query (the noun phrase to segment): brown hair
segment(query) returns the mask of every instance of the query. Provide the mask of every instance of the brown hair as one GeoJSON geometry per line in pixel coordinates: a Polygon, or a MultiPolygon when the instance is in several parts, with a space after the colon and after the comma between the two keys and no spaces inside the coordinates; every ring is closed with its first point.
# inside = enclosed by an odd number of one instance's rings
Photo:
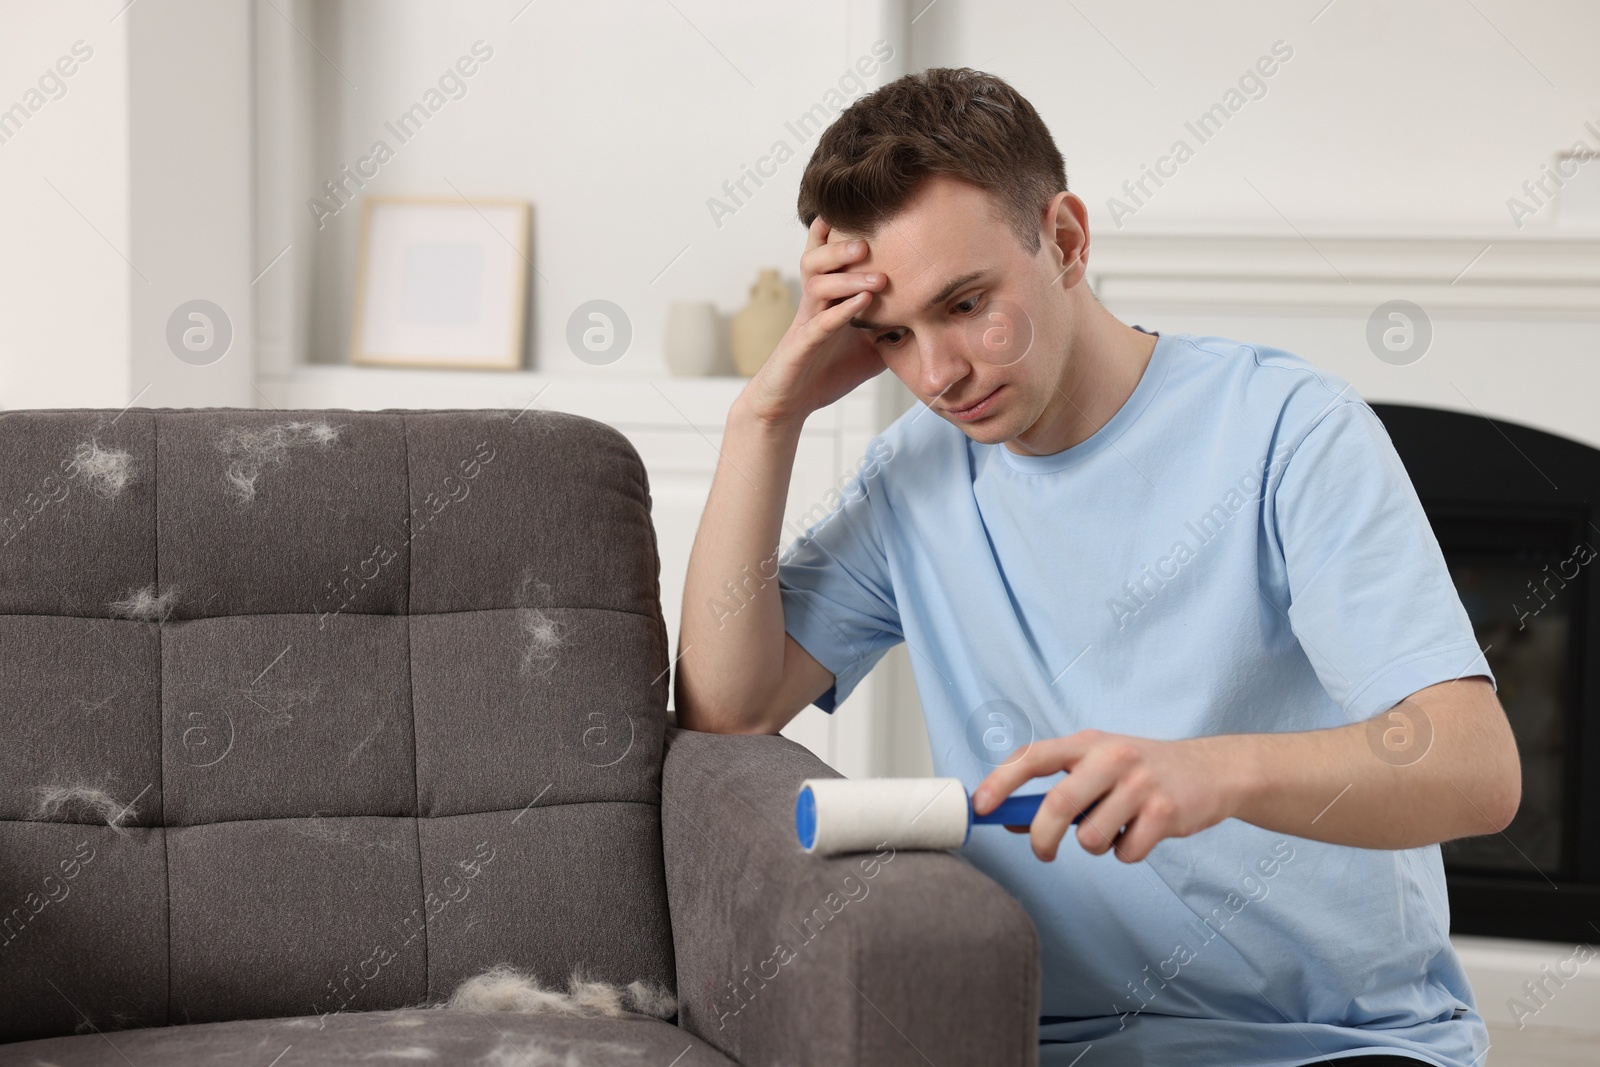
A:
{"type": "Polygon", "coordinates": [[[1024,249],[1035,254],[1040,246],[1041,213],[1051,197],[1068,187],[1063,158],[1035,108],[1003,79],[991,74],[963,67],[927,69],[886,84],[847,108],[823,133],[800,181],[798,217],[808,227],[819,214],[844,232],[869,235],[905,204],[925,177],[940,173],[988,190],[1024,249]]]}

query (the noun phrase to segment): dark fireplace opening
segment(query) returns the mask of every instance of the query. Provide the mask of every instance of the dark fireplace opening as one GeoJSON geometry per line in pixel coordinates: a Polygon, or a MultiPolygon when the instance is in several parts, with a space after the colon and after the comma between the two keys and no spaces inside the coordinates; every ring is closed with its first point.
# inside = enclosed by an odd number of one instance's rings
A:
{"type": "Polygon", "coordinates": [[[1461,839],[1443,845],[1447,868],[1462,872],[1519,874],[1533,867],[1553,877],[1574,875],[1576,821],[1568,814],[1576,807],[1577,748],[1570,744],[1582,644],[1582,607],[1585,602],[1587,573],[1578,561],[1588,554],[1581,516],[1499,515],[1487,510],[1458,510],[1436,505],[1429,515],[1458,592],[1497,680],[1499,697],[1515,734],[1523,770],[1523,799],[1516,818],[1503,834],[1461,839]]]}
{"type": "Polygon", "coordinates": [[[1499,696],[1517,742],[1524,778],[1518,815],[1504,832],[1446,842],[1442,847],[1454,932],[1575,942],[1600,938],[1600,707],[1600,608],[1590,590],[1600,537],[1595,505],[1600,499],[1600,452],[1579,442],[1485,416],[1401,405],[1373,404],[1417,489],[1479,643],[1496,675],[1499,696]]]}

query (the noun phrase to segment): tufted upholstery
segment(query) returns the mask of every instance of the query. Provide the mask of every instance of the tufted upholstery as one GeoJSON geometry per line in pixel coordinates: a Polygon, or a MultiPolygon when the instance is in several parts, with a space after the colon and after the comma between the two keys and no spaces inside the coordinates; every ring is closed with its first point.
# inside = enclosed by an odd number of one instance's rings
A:
{"type": "Polygon", "coordinates": [[[0,418],[0,503],[19,510],[0,535],[0,839],[0,1004],[0,1041],[71,1032],[83,1014],[102,1028],[398,1007],[445,995],[463,978],[507,957],[560,981],[575,961],[608,981],[673,980],[673,960],[662,867],[658,796],[668,664],[645,472],[627,439],[603,424],[553,412],[134,411],[16,412],[0,418]],[[132,809],[116,828],[79,801],[63,804],[54,821],[29,821],[41,787],[94,786],[132,809]],[[165,622],[120,618],[110,605],[142,588],[170,596],[165,622]],[[89,442],[130,457],[125,486],[72,459],[89,442]],[[255,480],[249,500],[228,472],[255,480]]]}

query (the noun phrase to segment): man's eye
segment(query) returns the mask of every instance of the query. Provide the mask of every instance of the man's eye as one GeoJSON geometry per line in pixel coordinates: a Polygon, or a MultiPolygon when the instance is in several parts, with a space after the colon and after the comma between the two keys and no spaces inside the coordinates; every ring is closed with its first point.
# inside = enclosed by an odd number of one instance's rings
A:
{"type": "MultiPolygon", "coordinates": [[[[953,306],[953,310],[960,314],[967,315],[975,314],[982,304],[983,300],[983,294],[975,294],[953,306]]],[[[903,336],[900,331],[892,331],[874,338],[875,343],[884,344],[892,347],[899,343],[903,336]]]]}

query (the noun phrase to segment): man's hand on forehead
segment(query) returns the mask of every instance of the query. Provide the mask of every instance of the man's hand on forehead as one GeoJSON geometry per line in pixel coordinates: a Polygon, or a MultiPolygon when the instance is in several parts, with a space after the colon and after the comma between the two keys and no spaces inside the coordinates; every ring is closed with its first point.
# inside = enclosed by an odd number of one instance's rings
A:
{"type": "MultiPolygon", "coordinates": [[[[865,254],[849,263],[836,268],[838,272],[849,273],[861,270],[861,262],[871,254],[871,247],[867,238],[862,235],[833,228],[830,226],[824,245],[833,245],[855,241],[861,241],[866,249],[865,254]]],[[[849,297],[840,297],[829,300],[827,306],[831,307],[836,306],[849,297]]]]}
{"type": "Polygon", "coordinates": [[[838,243],[853,240],[865,240],[861,235],[835,229],[831,229],[829,233],[827,243],[838,243]]]}

